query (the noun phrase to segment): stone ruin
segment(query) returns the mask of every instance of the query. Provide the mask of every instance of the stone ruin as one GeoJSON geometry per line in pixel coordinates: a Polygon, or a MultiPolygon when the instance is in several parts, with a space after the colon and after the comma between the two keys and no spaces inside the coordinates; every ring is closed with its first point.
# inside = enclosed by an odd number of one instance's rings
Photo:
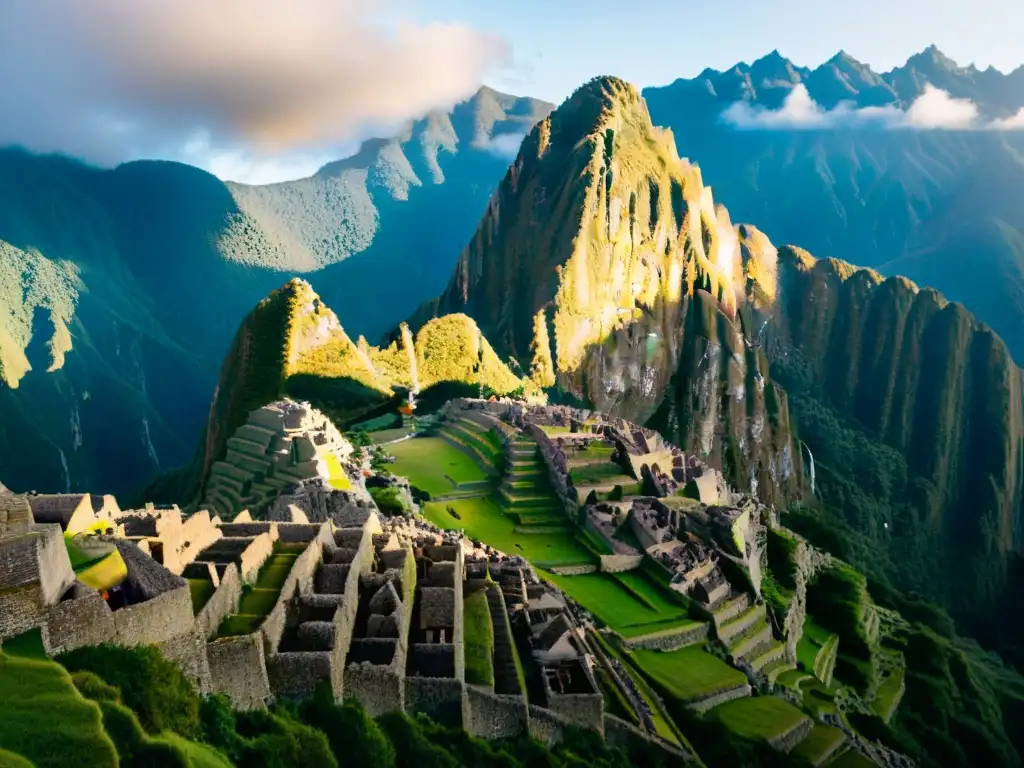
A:
{"type": "Polygon", "coordinates": [[[360,474],[352,464],[354,449],[327,417],[308,403],[285,399],[252,411],[247,420],[227,441],[225,457],[212,465],[201,505],[217,514],[231,516],[244,509],[261,510],[272,503],[282,491],[311,478],[343,482],[338,475],[342,472],[350,481],[360,474]]]}

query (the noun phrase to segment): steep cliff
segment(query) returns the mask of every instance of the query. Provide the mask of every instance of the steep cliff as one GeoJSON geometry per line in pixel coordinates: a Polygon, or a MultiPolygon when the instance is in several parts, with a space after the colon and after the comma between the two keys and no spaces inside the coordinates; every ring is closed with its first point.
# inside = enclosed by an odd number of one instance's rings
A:
{"type": "Polygon", "coordinates": [[[778,251],[779,294],[764,334],[773,376],[786,388],[800,433],[816,460],[821,497],[852,531],[849,547],[877,573],[882,572],[901,584],[943,599],[962,616],[981,621],[1006,592],[1010,554],[1019,547],[1024,484],[1024,394],[1021,374],[1002,341],[960,306],[903,278],[891,278],[832,259],[816,260],[799,248],[785,247],[778,251]]]}
{"type": "Polygon", "coordinates": [[[675,440],[715,463],[735,468],[742,483],[777,501],[799,487],[800,463],[794,461],[784,394],[767,381],[767,360],[743,340],[741,308],[747,301],[748,280],[763,294],[773,295],[773,267],[745,257],[725,209],[716,205],[697,168],[678,157],[671,133],[655,128],[636,89],[620,80],[606,76],[587,83],[531,132],[495,195],[442,296],[422,307],[410,322],[415,328],[436,315],[462,311],[473,318],[502,355],[510,355],[542,385],[550,385],[597,408],[643,422],[658,413],[657,423],[675,440]]]}

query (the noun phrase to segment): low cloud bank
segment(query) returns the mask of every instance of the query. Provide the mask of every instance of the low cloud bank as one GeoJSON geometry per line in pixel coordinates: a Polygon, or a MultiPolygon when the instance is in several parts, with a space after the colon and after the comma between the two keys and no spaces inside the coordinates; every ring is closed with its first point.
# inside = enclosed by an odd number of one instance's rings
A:
{"type": "Polygon", "coordinates": [[[780,108],[772,110],[742,102],[733,103],[722,112],[722,120],[739,129],[758,130],[831,129],[849,127],[872,127],[888,129],[947,130],[1024,130],[1024,108],[1012,117],[985,122],[981,117],[978,107],[971,100],[954,98],[947,92],[927,84],[922,94],[905,110],[895,106],[857,108],[853,103],[845,102],[828,111],[813,100],[804,84],[798,84],[789,94],[780,108]]]}
{"type": "Polygon", "coordinates": [[[492,154],[503,159],[514,160],[518,154],[523,141],[528,134],[524,133],[502,133],[492,136],[484,148],[492,154]]]}
{"type": "Polygon", "coordinates": [[[473,93],[486,72],[508,60],[504,41],[457,24],[414,24],[394,17],[386,20],[387,0],[144,0],[33,1],[0,3],[0,90],[5,120],[0,121],[0,145],[19,144],[36,151],[59,151],[106,165],[138,157],[186,158],[185,147],[203,143],[212,152],[278,162],[287,154],[322,155],[338,144],[452,104],[473,93]]]}

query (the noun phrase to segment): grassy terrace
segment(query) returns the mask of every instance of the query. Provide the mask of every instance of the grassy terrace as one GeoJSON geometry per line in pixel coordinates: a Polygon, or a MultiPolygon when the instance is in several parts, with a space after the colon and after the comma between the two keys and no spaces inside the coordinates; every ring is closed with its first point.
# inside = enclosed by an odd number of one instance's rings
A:
{"type": "Polygon", "coordinates": [[[846,738],[844,733],[839,729],[819,723],[816,723],[808,736],[794,748],[793,754],[806,760],[813,765],[818,765],[823,757],[833,753],[846,738]]]}
{"type": "Polygon", "coordinates": [[[873,705],[873,709],[887,722],[891,719],[902,696],[902,689],[905,670],[901,667],[883,679],[879,685],[873,705]]]}
{"type": "Polygon", "coordinates": [[[257,631],[276,603],[281,589],[297,558],[306,547],[306,543],[276,542],[271,555],[261,568],[255,584],[247,588],[243,587],[243,592],[238,611],[225,617],[218,630],[218,637],[226,637],[247,634],[257,631]]]}
{"type": "Polygon", "coordinates": [[[410,484],[434,496],[441,496],[456,493],[461,485],[486,481],[488,476],[472,458],[443,439],[436,437],[418,437],[388,447],[387,451],[397,459],[389,468],[390,473],[408,478],[410,484]]]}
{"type": "Polygon", "coordinates": [[[464,631],[465,677],[467,683],[482,685],[493,686],[494,682],[493,657],[494,647],[494,633],[485,590],[480,590],[466,596],[464,602],[464,631]]]}
{"type": "Polygon", "coordinates": [[[669,652],[637,650],[633,654],[637,666],[651,679],[664,689],[667,694],[683,702],[699,700],[717,692],[737,687],[747,682],[746,675],[704,650],[703,646],[692,646],[669,652]]]}
{"type": "Polygon", "coordinates": [[[739,736],[754,740],[765,740],[782,736],[808,718],[805,714],[787,702],[774,696],[758,696],[738,699],[725,703],[710,710],[708,716],[717,720],[739,736]]]}
{"type": "Polygon", "coordinates": [[[510,554],[519,554],[539,565],[565,565],[593,562],[593,556],[569,531],[557,531],[526,535],[514,532],[517,524],[510,516],[506,515],[492,498],[472,498],[447,501],[428,502],[422,506],[423,515],[429,520],[444,529],[462,529],[470,539],[479,540],[510,554]],[[455,518],[447,510],[448,505],[452,507],[460,517],[455,518]]]}
{"type": "MultiPolygon", "coordinates": [[[[808,616],[805,621],[803,634],[797,646],[797,660],[806,671],[818,677],[830,677],[822,673],[834,666],[834,659],[838,650],[839,636],[829,632],[818,625],[808,616]]],[[[830,682],[827,678],[824,682],[830,682]]]]}

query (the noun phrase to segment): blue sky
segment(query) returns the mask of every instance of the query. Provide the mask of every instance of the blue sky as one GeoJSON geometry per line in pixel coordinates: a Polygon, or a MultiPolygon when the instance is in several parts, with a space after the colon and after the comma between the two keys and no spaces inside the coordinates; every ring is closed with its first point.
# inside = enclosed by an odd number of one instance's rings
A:
{"type": "MultiPolygon", "coordinates": [[[[0,91],[4,96],[4,120],[0,121],[0,145],[20,145],[37,152],[61,152],[106,167],[137,158],[176,159],[203,167],[224,178],[260,183],[308,175],[325,162],[352,154],[362,138],[391,134],[401,123],[467,98],[484,82],[506,92],[560,102],[582,83],[597,75],[617,75],[643,88],[697,75],[705,67],[725,68],[777,49],[801,66],[817,66],[841,49],[884,72],[933,43],[958,62],[1013,70],[1024,57],[1018,38],[1024,23],[1024,0],[707,0],[251,0],[87,0],[0,0],[0,91]]],[[[819,115],[812,105],[795,101],[779,119],[821,123],[838,117],[819,115]]],[[[934,100],[924,118],[967,108],[934,100]]],[[[740,114],[749,124],[761,118],[740,114]]]]}
{"type": "Polygon", "coordinates": [[[776,48],[799,65],[816,66],[842,49],[881,72],[901,64],[911,55],[933,43],[962,65],[993,66],[1008,72],[1024,62],[1019,33],[1024,26],[1024,3],[1020,0],[844,0],[700,0],[396,0],[392,13],[408,13],[421,22],[455,21],[502,36],[510,43],[518,63],[514,72],[489,75],[489,85],[557,102],[594,74],[614,74],[645,88],[698,74],[704,67],[726,68],[739,61],[750,61],[776,48]]]}

